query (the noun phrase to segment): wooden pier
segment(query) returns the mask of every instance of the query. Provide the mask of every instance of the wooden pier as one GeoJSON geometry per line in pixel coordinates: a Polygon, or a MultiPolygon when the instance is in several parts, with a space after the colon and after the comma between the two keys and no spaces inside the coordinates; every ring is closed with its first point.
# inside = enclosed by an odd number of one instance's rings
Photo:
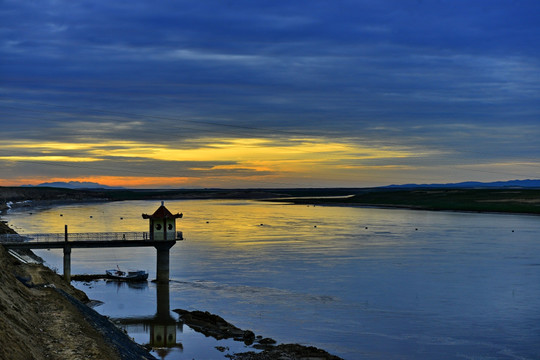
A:
{"type": "Polygon", "coordinates": [[[71,281],[71,248],[101,248],[124,247],[155,247],[157,252],[156,263],[156,280],[160,283],[165,283],[169,281],[169,265],[170,261],[169,250],[175,245],[177,240],[183,240],[182,232],[176,232],[176,220],[182,218],[182,213],[173,214],[165,207],[163,200],[160,207],[151,215],[142,214],[142,218],[149,220],[149,233],[123,232],[89,233],[80,233],[68,234],[68,226],[65,225],[64,233],[50,234],[32,234],[23,236],[16,234],[6,234],[0,235],[0,244],[9,249],[63,249],[63,264],[64,276],[67,281],[71,281]]]}
{"type": "Polygon", "coordinates": [[[149,237],[147,233],[123,232],[93,233],[78,233],[68,234],[68,229],[66,224],[64,233],[44,234],[29,234],[25,235],[11,234],[6,234],[0,235],[0,244],[7,249],[63,249],[63,270],[64,277],[67,281],[71,281],[71,249],[78,248],[150,247],[154,247],[157,251],[156,266],[156,280],[159,282],[168,282],[169,278],[169,250],[175,245],[177,241],[183,240],[181,231],[176,233],[173,239],[155,240],[149,237]]]}

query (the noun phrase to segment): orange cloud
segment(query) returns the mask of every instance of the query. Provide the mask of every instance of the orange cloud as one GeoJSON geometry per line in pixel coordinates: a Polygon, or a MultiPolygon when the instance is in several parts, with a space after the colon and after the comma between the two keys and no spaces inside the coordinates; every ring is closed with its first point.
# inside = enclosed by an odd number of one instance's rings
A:
{"type": "Polygon", "coordinates": [[[86,176],[82,177],[57,177],[53,178],[45,177],[21,178],[5,180],[7,179],[0,179],[0,186],[38,185],[45,182],[67,182],[71,181],[88,182],[93,182],[109,186],[140,188],[149,187],[161,187],[165,185],[172,187],[178,187],[194,185],[200,180],[199,178],[177,177],[150,177],[128,176],[86,176]]]}

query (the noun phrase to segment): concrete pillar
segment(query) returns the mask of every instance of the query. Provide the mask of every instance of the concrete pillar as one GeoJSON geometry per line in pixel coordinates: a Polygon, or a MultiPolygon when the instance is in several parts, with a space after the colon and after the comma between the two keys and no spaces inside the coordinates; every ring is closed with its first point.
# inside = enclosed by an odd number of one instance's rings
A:
{"type": "Polygon", "coordinates": [[[69,245],[65,244],[64,248],[63,265],[63,269],[64,279],[68,282],[72,281],[71,280],[71,265],[70,267],[71,261],[71,248],[69,245]]]}
{"type": "Polygon", "coordinates": [[[168,283],[169,279],[170,255],[170,249],[174,244],[174,242],[169,242],[165,244],[154,245],[157,251],[156,268],[156,281],[159,283],[168,283]]]}
{"type": "Polygon", "coordinates": [[[169,284],[167,283],[156,283],[157,299],[157,306],[156,319],[170,319],[170,305],[169,284]]]}

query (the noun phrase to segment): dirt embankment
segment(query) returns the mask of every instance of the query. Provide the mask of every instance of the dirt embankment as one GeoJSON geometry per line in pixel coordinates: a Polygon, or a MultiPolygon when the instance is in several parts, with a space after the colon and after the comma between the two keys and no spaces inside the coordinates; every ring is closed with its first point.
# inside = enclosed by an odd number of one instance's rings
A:
{"type": "MultiPolygon", "coordinates": [[[[0,359],[21,360],[34,359],[38,360],[45,359],[61,360],[68,359],[112,360],[121,359],[154,359],[147,352],[134,343],[108,320],[83,304],[89,301],[85,293],[76,289],[47,267],[35,264],[23,264],[10,255],[4,247],[0,245],[0,323],[0,359]],[[115,343],[111,345],[111,338],[115,343]]],[[[5,224],[0,223],[1,231],[6,229],[5,224]]]]}
{"type": "Polygon", "coordinates": [[[59,276],[43,266],[22,264],[8,254],[4,248],[0,246],[0,311],[3,315],[0,319],[0,359],[7,359],[119,359],[112,349],[106,345],[100,334],[88,325],[79,314],[50,284],[54,284],[82,301],[87,301],[86,295],[74,289],[62,282],[59,276]]]}

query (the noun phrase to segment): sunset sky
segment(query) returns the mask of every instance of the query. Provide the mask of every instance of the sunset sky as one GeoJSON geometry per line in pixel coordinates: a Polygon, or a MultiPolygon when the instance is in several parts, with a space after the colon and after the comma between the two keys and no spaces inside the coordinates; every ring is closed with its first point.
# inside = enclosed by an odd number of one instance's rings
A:
{"type": "Polygon", "coordinates": [[[411,0],[179,1],[103,0],[69,1],[55,0],[33,1],[7,0],[0,1],[0,186],[35,184],[54,181],[87,181],[116,186],[157,188],[204,187],[361,187],[410,183],[436,183],[540,178],[540,2],[513,0],[411,0]]]}

